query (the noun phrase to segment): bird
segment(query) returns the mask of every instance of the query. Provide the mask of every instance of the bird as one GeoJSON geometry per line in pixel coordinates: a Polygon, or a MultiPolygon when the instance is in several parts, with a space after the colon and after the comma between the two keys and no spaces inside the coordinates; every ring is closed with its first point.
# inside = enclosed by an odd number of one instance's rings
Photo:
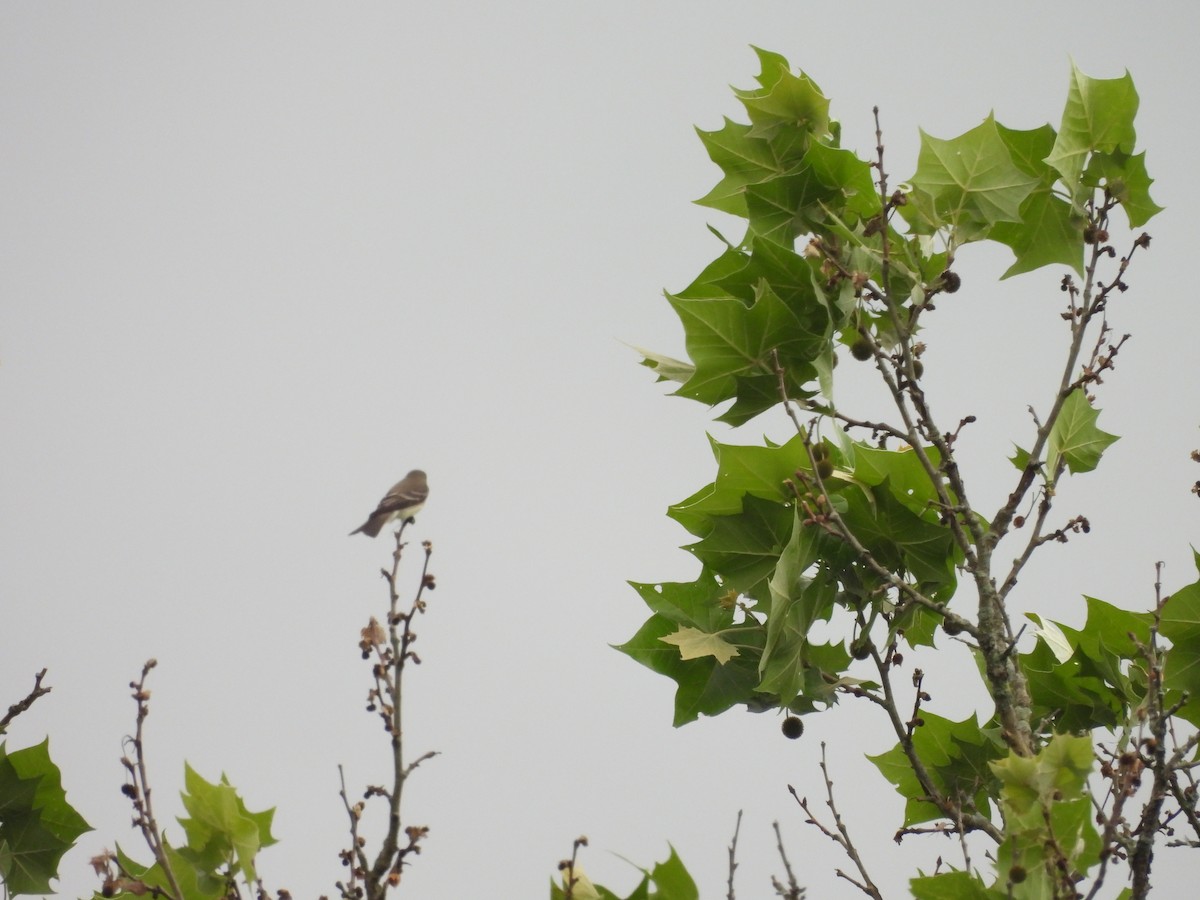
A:
{"type": "Polygon", "coordinates": [[[390,489],[367,519],[365,523],[349,534],[365,533],[368,537],[376,537],[384,527],[393,522],[408,520],[423,508],[428,495],[428,486],[425,472],[419,469],[411,471],[399,482],[390,489]]]}

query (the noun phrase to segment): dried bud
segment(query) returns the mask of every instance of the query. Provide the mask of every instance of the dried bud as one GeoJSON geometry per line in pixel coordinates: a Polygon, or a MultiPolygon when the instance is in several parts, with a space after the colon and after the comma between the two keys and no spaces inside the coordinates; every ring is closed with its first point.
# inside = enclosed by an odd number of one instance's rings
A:
{"type": "Polygon", "coordinates": [[[1136,246],[1146,249],[1150,248],[1151,236],[1147,233],[1142,233],[1134,242],[1136,246]]]}

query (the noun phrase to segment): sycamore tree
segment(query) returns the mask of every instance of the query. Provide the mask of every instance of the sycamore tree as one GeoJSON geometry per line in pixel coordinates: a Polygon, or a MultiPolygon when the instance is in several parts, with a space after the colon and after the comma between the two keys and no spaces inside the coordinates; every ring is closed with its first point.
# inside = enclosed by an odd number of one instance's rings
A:
{"type": "MultiPolygon", "coordinates": [[[[845,700],[888,723],[896,745],[869,760],[905,800],[898,836],[926,833],[957,835],[962,852],[948,865],[911,875],[915,898],[1059,898],[1110,895],[1127,879],[1121,896],[1144,897],[1150,889],[1155,851],[1164,846],[1200,847],[1194,775],[1200,718],[1200,580],[1166,595],[1158,583],[1144,611],[1130,611],[1100,597],[1086,597],[1086,626],[1078,631],[1030,612],[1017,585],[1023,569],[1044,546],[1090,530],[1086,517],[1062,513],[1055,502],[1061,481],[1093,471],[1116,436],[1101,429],[1095,394],[1126,340],[1114,332],[1133,270],[1151,244],[1141,227],[1157,213],[1143,154],[1135,151],[1136,92],[1131,78],[1093,79],[1073,67],[1060,128],[1012,129],[990,117],[957,138],[922,136],[916,172],[903,182],[889,174],[877,109],[874,152],[865,159],[840,146],[840,130],[818,85],[775,53],[759,50],[758,87],[734,91],[749,119],[698,135],[724,177],[698,203],[745,220],[745,234],[720,239],[720,253],[685,289],[666,296],[684,326],[688,362],[645,352],[644,364],[679,386],[675,394],[721,408],[718,420],[736,426],[782,406],[790,434],[750,446],[711,440],[715,478],[668,511],[696,539],[687,548],[702,566],[690,583],[633,584],[653,614],[621,651],[676,682],[675,725],[740,707],[780,711],[784,734],[800,738],[805,718],[845,700]],[[1012,482],[1000,508],[981,508],[971,500],[976,487],[956,456],[956,443],[975,416],[947,423],[926,400],[922,326],[965,285],[955,264],[968,243],[996,241],[1013,251],[1008,272],[1045,294],[1045,326],[1062,330],[1061,373],[1038,397],[1013,399],[1031,412],[1027,430],[1014,438],[1012,482]],[[965,683],[977,675],[980,714],[958,721],[941,713],[906,654],[917,647],[960,658],[965,683]],[[869,373],[889,399],[890,414],[869,419],[836,399],[839,378],[869,373]]],[[[846,878],[871,897],[880,897],[865,848],[856,848],[839,816],[825,826],[798,796],[814,823],[848,854],[846,878]]],[[[984,378],[984,367],[947,377],[984,378]]]]}

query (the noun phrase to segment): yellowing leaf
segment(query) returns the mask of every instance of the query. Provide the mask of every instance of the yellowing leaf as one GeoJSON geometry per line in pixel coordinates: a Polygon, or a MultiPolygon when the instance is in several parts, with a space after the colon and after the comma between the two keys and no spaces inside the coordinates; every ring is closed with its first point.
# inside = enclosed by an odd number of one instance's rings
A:
{"type": "Polygon", "coordinates": [[[675,633],[661,637],[660,641],[678,646],[681,659],[686,660],[712,656],[723,665],[738,654],[738,650],[717,634],[712,634],[687,626],[681,626],[675,633]]]}

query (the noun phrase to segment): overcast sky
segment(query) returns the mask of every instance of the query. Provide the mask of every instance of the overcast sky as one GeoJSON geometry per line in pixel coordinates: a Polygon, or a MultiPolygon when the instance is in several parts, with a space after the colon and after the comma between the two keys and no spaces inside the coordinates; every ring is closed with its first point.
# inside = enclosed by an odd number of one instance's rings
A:
{"type": "MultiPolygon", "coordinates": [[[[55,690],[11,729],[13,749],[49,737],[71,799],[95,828],[62,863],[62,891],[89,894],[88,857],[115,842],[146,859],[130,824],[118,759],[135,710],[126,684],[156,656],[148,750],[160,821],[178,816],[184,759],[210,780],[225,772],[254,809],[275,806],[278,844],[259,860],[267,884],[305,898],[333,892],[346,827],[336,788],[340,762],[351,786],[382,780],[388,751],[376,721],[363,711],[369,673],[357,650],[358,629],[383,608],[388,541],[346,536],[410,467],[428,470],[432,495],[410,536],[433,541],[437,588],[419,628],[421,658],[406,695],[410,747],[442,751],[410,781],[405,817],[433,829],[401,896],[538,898],[577,834],[591,837],[583,862],[595,879],[627,892],[638,876],[617,854],[649,866],[675,846],[708,897],[724,896],[726,846],[743,808],[738,897],[765,897],[779,865],[769,824],[779,819],[794,866],[813,898],[853,895],[832,873],[845,859],[809,826],[785,789],[820,796],[819,743],[827,740],[839,799],[876,879],[896,895],[915,865],[958,856],[947,840],[891,842],[903,805],[863,756],[892,746],[873,710],[851,704],[809,719],[803,741],[784,741],[777,717],[737,712],[672,730],[672,684],[609,648],[633,635],[648,613],[625,581],[691,580],[699,569],[665,510],[714,476],[706,434],[748,442],[789,434],[783,416],[767,415],[733,435],[701,406],[666,396],[624,342],[682,356],[682,334],[660,292],[684,287],[721,248],[704,227],[718,215],[690,204],[720,177],[693,133],[739,111],[727,87],[753,85],[755,44],[781,52],[822,85],[851,149],[871,151],[871,105],[880,105],[892,177],[912,173],[919,132],[955,137],[989,114],[1019,129],[1060,122],[1071,58],[1096,78],[1131,71],[1143,101],[1136,125],[1163,212],[1110,317],[1133,336],[1100,392],[1101,428],[1123,435],[1099,468],[1063,491],[1062,515],[1087,514],[1093,534],[1044,551],[1013,596],[1018,604],[1078,625],[1084,592],[1133,608],[1151,601],[1154,561],[1166,560],[1169,587],[1193,580],[1189,544],[1200,542],[1190,450],[1199,444],[1194,259],[1200,238],[1195,3],[888,3],[444,1],[436,3],[5,3],[0,17],[0,707],[21,698],[42,666],[55,690]]],[[[973,412],[981,421],[962,443],[967,477],[983,507],[1001,502],[1015,474],[1004,458],[1029,433],[1027,404],[1045,406],[1062,338],[1057,271],[1046,269],[996,286],[1007,252],[972,248],[959,258],[965,286],[931,321],[925,374],[942,422],[973,412]]],[[[981,693],[922,655],[936,711],[960,717],[983,705],[981,693]]],[[[1156,897],[1190,897],[1193,884],[1160,882],[1156,897]]],[[[1195,862],[1161,851],[1157,863],[1195,873],[1195,862]]]]}

